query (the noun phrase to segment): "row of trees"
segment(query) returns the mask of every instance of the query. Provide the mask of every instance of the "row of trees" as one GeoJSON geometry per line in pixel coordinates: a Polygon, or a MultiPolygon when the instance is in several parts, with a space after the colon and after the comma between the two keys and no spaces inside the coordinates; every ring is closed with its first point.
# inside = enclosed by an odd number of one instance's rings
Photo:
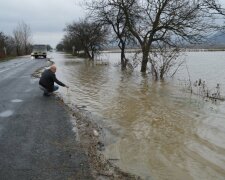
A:
{"type": "Polygon", "coordinates": [[[61,43],[59,43],[56,47],[56,49],[60,51],[61,50],[71,51],[74,46],[74,50],[75,52],[84,51],[85,56],[89,58],[90,60],[94,60],[96,52],[97,53],[103,49],[107,41],[108,30],[107,27],[97,22],[91,22],[87,19],[83,20],[78,21],[80,22],[74,22],[66,26],[65,30],[66,34],[63,39],[61,43]]]}
{"type": "Polygon", "coordinates": [[[90,59],[94,59],[94,54],[104,46],[110,39],[117,43],[119,48],[121,49],[121,68],[125,70],[128,62],[128,60],[125,55],[125,51],[128,45],[132,44],[132,45],[136,44],[141,50],[142,57],[141,62],[141,72],[146,73],[149,62],[152,74],[156,79],[165,77],[164,76],[175,63],[176,57],[179,57],[174,53],[180,53],[180,47],[189,44],[203,43],[205,41],[205,37],[223,28],[223,25],[214,23],[216,19],[220,18],[219,15],[224,15],[224,11],[216,0],[87,0],[85,5],[89,12],[87,18],[84,20],[70,24],[65,28],[66,34],[61,44],[60,45],[66,50],[71,50],[73,45],[78,50],[84,50],[84,51],[90,59]],[[160,58],[162,61],[159,63],[160,58]]]}
{"type": "Polygon", "coordinates": [[[29,26],[26,23],[22,22],[21,21],[13,31],[13,35],[12,36],[6,35],[2,32],[0,32],[0,58],[3,57],[11,55],[23,55],[28,54],[30,53],[32,48],[31,41],[31,30],[29,26]]]}

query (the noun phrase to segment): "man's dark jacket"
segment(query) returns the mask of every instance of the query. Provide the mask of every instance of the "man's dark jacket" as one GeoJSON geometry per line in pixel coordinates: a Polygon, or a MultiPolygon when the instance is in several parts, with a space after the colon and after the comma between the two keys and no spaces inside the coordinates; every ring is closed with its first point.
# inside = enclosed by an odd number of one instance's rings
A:
{"type": "Polygon", "coordinates": [[[50,92],[53,92],[54,86],[54,82],[61,86],[65,86],[65,84],[64,84],[57,79],[55,73],[54,73],[49,69],[48,69],[43,72],[39,81],[39,84],[45,88],[50,92]]]}

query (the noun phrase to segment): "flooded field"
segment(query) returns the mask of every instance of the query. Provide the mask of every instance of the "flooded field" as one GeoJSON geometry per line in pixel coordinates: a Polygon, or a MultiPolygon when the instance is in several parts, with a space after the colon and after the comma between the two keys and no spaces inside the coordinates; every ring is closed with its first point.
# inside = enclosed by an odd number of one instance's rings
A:
{"type": "MultiPolygon", "coordinates": [[[[103,152],[107,158],[124,170],[140,176],[144,179],[162,180],[167,179],[172,180],[189,179],[225,179],[225,102],[219,102],[205,101],[200,97],[184,92],[183,80],[189,79],[187,69],[184,65],[173,80],[167,80],[163,82],[154,82],[150,76],[142,76],[138,69],[132,73],[122,73],[119,67],[114,65],[120,61],[119,54],[113,53],[107,53],[102,56],[106,61],[110,61],[108,65],[98,65],[80,58],[75,58],[68,55],[54,53],[52,57],[58,67],[57,77],[68,84],[70,88],[68,92],[62,88],[60,90],[67,102],[86,107],[87,112],[91,112],[92,119],[104,127],[105,139],[105,149],[103,152]]],[[[220,83],[221,89],[221,94],[225,95],[225,52],[189,52],[185,58],[192,82],[201,78],[206,81],[210,89],[215,87],[217,83],[220,83]]]]}

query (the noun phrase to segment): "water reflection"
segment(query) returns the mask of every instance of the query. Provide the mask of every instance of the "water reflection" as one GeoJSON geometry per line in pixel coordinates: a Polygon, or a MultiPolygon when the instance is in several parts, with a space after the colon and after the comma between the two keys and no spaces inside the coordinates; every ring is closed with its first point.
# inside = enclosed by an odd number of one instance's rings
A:
{"type": "MultiPolygon", "coordinates": [[[[121,73],[120,68],[112,65],[105,66],[99,65],[89,61],[59,54],[55,54],[55,61],[58,66],[58,76],[70,85],[70,90],[69,95],[61,89],[61,93],[65,94],[65,99],[78,105],[86,105],[88,111],[92,112],[97,122],[103,124],[110,134],[106,138],[106,149],[104,153],[108,159],[112,159],[119,167],[127,171],[140,175],[146,179],[225,179],[225,125],[224,121],[225,113],[225,105],[223,102],[219,104],[213,104],[209,102],[205,102],[197,97],[183,93],[176,81],[158,82],[152,81],[151,77],[146,76],[142,76],[138,71],[131,74],[121,73]]],[[[107,55],[116,63],[119,59],[115,54],[107,55]]],[[[203,58],[197,53],[197,58],[200,57],[210,64],[210,59],[206,61],[208,55],[203,58]]],[[[191,66],[195,67],[193,60],[191,66]]],[[[192,53],[191,58],[196,57],[192,53]]],[[[180,75],[185,76],[180,71],[180,75]]]]}

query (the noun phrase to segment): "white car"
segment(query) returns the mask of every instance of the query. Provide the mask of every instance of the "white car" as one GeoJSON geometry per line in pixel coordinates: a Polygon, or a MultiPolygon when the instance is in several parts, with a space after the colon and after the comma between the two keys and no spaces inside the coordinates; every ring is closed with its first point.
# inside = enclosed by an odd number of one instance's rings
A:
{"type": "Polygon", "coordinates": [[[38,45],[33,45],[33,49],[31,55],[33,57],[36,59],[36,58],[41,57],[46,58],[47,56],[47,45],[46,45],[36,44],[38,45]]]}

